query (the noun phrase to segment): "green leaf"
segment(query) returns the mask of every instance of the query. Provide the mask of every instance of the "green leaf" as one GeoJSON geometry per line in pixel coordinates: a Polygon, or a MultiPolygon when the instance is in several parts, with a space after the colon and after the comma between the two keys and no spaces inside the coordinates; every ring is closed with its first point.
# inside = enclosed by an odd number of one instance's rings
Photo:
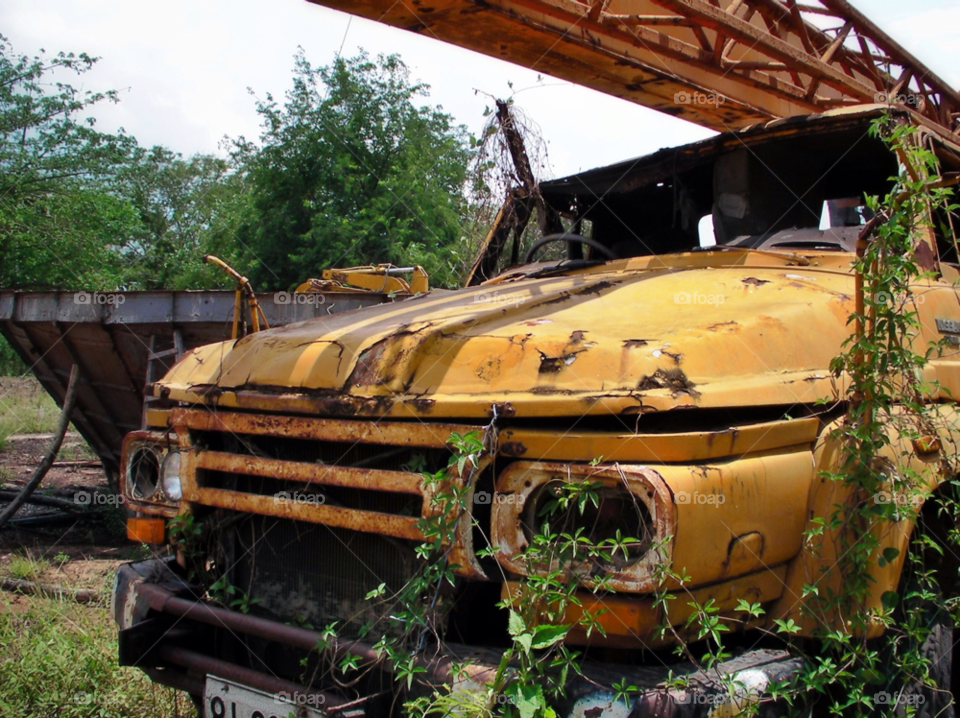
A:
{"type": "Polygon", "coordinates": [[[881,603],[883,607],[889,611],[894,609],[899,602],[899,594],[895,591],[885,591],[881,596],[881,603]]]}
{"type": "Polygon", "coordinates": [[[515,611],[511,610],[509,614],[508,623],[508,630],[511,636],[515,637],[521,634],[526,630],[526,626],[521,616],[515,611]]]}
{"type": "Polygon", "coordinates": [[[549,647],[560,641],[565,637],[571,626],[557,625],[541,625],[536,628],[533,634],[532,648],[537,649],[544,649],[549,647]]]}

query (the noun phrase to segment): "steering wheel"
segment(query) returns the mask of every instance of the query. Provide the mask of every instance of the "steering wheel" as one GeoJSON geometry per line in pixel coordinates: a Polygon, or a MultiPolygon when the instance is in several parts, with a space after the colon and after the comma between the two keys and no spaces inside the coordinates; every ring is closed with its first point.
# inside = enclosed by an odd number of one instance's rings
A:
{"type": "Polygon", "coordinates": [[[561,241],[569,243],[574,242],[586,245],[596,250],[611,260],[619,258],[611,250],[597,240],[572,233],[558,233],[544,236],[532,245],[524,257],[523,264],[530,263],[536,252],[542,247],[550,243],[561,241]]]}

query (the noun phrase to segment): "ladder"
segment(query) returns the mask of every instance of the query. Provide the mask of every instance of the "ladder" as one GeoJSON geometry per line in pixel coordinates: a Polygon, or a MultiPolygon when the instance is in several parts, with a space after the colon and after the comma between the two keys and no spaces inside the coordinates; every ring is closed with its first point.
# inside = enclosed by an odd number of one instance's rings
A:
{"type": "Polygon", "coordinates": [[[179,328],[174,327],[171,339],[171,346],[165,349],[158,349],[157,335],[153,333],[150,337],[147,354],[143,400],[143,409],[141,423],[141,429],[147,428],[147,411],[165,400],[148,394],[151,384],[157,379],[161,378],[167,371],[184,354],[184,346],[181,332],[179,328]]]}

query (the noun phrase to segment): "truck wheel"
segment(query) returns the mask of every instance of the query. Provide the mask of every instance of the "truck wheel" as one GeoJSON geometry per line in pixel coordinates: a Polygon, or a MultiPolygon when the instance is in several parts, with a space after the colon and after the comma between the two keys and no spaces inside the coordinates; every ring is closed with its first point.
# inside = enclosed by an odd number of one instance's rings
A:
{"type": "MultiPolygon", "coordinates": [[[[909,680],[896,690],[898,697],[891,689],[892,700],[899,698],[895,715],[900,716],[906,715],[911,708],[915,708],[913,715],[917,718],[955,718],[954,700],[951,691],[954,622],[949,612],[943,608],[944,596],[938,584],[933,597],[924,597],[910,594],[919,592],[922,585],[915,571],[919,568],[909,557],[905,562],[898,590],[900,601],[894,612],[894,625],[904,625],[911,615],[915,623],[926,628],[928,632],[919,643],[907,637],[902,638],[898,646],[898,656],[917,654],[926,660],[929,670],[927,680],[909,680]]],[[[889,648],[888,663],[893,673],[899,661],[889,648]]]]}

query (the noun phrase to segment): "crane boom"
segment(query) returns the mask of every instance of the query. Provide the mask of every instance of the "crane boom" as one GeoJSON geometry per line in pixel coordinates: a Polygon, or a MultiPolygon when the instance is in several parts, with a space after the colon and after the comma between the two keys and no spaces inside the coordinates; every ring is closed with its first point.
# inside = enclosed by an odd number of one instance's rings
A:
{"type": "Polygon", "coordinates": [[[888,102],[909,107],[940,128],[954,134],[960,121],[960,94],[845,0],[622,0],[310,0],[315,3],[415,32],[540,71],[721,131],[736,129],[758,122],[855,105],[888,102]]]}

